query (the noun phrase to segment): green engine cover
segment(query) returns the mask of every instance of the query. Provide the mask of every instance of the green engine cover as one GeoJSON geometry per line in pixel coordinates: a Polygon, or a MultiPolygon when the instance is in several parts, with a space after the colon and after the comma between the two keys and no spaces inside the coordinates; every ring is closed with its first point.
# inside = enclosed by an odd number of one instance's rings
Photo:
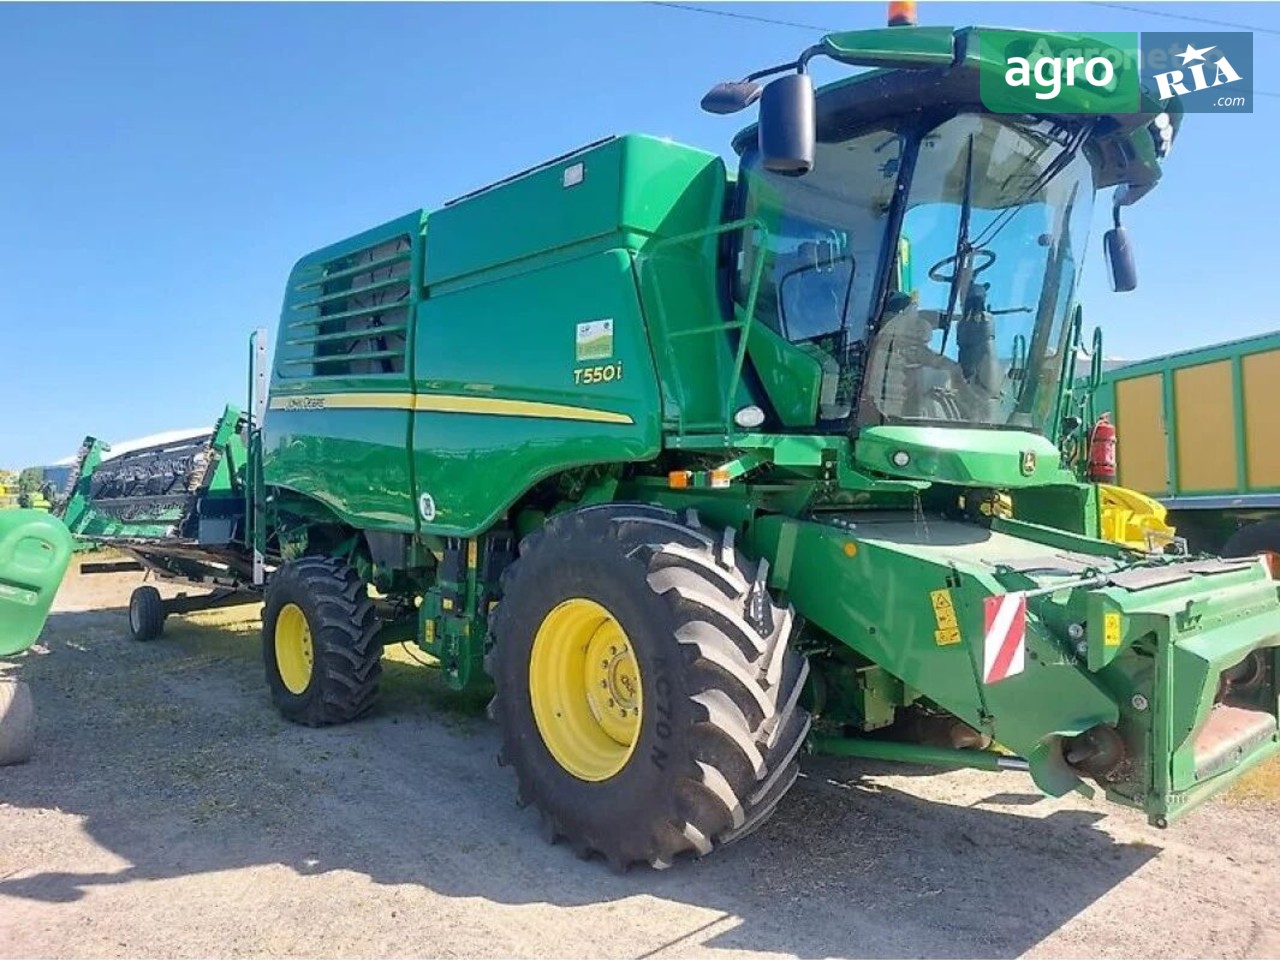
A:
{"type": "Polygon", "coordinates": [[[650,460],[661,451],[663,426],[720,418],[735,359],[723,333],[715,267],[726,180],[724,163],[711,154],[657,139],[629,135],[596,144],[459,199],[428,215],[418,211],[302,258],[291,273],[282,312],[263,441],[265,483],[319,501],[343,522],[363,529],[470,536],[487,529],[539,480],[573,467],[650,460]],[[680,338],[679,355],[667,345],[680,338]]]}

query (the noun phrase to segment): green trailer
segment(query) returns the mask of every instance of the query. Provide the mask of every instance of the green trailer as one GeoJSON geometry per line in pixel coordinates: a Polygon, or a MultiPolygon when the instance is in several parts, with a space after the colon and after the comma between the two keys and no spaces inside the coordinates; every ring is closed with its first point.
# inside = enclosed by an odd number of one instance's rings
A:
{"type": "MultiPolygon", "coordinates": [[[[314,726],[357,719],[375,704],[384,644],[416,643],[454,687],[487,689],[520,802],[538,809],[546,836],[621,867],[707,854],[763,824],[796,778],[802,751],[1026,771],[1046,793],[1099,789],[1163,827],[1277,750],[1278,587],[1259,562],[1136,551],[1100,539],[1096,488],[1077,480],[1061,447],[1081,326],[1075,292],[1095,195],[1113,189],[1116,213],[1154,188],[1181,117],[1147,92],[1137,113],[1090,115],[1082,88],[1063,88],[1063,113],[999,116],[982,107],[979,77],[1004,65],[982,54],[972,29],[900,27],[829,35],[794,61],[711,91],[703,105],[722,114],[760,103],[759,122],[735,137],[736,173],[717,155],[649,136],[618,136],[585,146],[430,210],[419,209],[304,256],[288,276],[272,359],[255,334],[247,405],[220,417],[198,459],[156,450],[106,461],[87,443],[66,514],[80,535],[121,547],[154,571],[265,599],[261,645],[268,688],[284,716],[314,726]],[[813,91],[806,65],[815,57],[872,69],[813,91]]],[[[133,635],[150,640],[166,612],[143,587],[130,606],[133,635]]]]}
{"type": "Polygon", "coordinates": [[[1280,377],[1280,333],[1271,333],[1126,364],[1103,374],[1093,401],[1096,410],[1110,410],[1117,429],[1117,482],[1157,500],[1168,510],[1168,519],[1194,550],[1234,557],[1261,553],[1280,554],[1280,417],[1275,412],[1270,390],[1280,377]]]}

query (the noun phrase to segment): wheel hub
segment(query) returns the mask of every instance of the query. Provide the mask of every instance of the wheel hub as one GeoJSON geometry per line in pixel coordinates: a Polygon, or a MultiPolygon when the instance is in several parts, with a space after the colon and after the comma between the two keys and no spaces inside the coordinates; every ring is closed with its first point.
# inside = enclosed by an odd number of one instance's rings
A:
{"type": "Polygon", "coordinates": [[[558,763],[577,778],[592,782],[608,779],[623,769],[635,748],[641,726],[642,694],[640,670],[630,638],[612,613],[599,603],[581,597],[564,601],[547,614],[536,635],[530,661],[530,694],[535,720],[545,745],[558,763]]]}
{"type": "Polygon", "coordinates": [[[276,664],[282,683],[292,694],[301,695],[310,683],[314,662],[314,651],[311,633],[305,614],[297,604],[290,603],[281,608],[276,621],[274,641],[276,664]]]}

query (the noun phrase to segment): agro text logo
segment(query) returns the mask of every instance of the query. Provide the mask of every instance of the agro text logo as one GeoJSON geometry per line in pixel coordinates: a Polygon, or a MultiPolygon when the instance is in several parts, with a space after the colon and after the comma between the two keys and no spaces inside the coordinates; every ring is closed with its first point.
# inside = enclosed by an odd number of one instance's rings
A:
{"type": "Polygon", "coordinates": [[[974,32],[979,46],[981,99],[990,111],[1004,113],[1114,113],[1137,112],[1139,105],[1138,35],[1134,33],[1106,33],[1086,35],[1050,34],[982,29],[974,32]]]}

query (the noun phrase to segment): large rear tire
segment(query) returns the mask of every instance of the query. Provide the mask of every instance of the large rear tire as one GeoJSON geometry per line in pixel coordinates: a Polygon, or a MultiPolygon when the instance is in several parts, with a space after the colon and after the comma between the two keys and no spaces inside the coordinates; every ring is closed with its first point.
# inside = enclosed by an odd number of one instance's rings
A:
{"type": "Polygon", "coordinates": [[[0,766],[23,763],[30,758],[34,750],[36,727],[36,717],[33,697],[27,684],[20,680],[0,680],[0,766]]]}
{"type": "Polygon", "coordinates": [[[263,650],[267,679],[276,708],[289,720],[313,727],[348,722],[366,713],[376,701],[381,670],[381,648],[376,641],[377,621],[367,587],[351,566],[336,558],[310,557],[284,564],[269,581],[263,615],[263,650]]]}
{"type": "Polygon", "coordinates": [[[638,861],[665,868],[684,853],[700,856],[751,832],[769,817],[798,774],[798,758],[810,721],[799,701],[809,667],[790,645],[794,614],[771,600],[766,589],[767,564],[750,561],[734,549],[732,532],[703,529],[692,510],[686,516],[644,505],[607,505],[559,515],[521,544],[520,557],[505,572],[488,665],[497,689],[493,709],[503,737],[500,760],[515,767],[521,801],[538,807],[547,839],[568,839],[579,856],[602,855],[618,870],[638,861]]]}

